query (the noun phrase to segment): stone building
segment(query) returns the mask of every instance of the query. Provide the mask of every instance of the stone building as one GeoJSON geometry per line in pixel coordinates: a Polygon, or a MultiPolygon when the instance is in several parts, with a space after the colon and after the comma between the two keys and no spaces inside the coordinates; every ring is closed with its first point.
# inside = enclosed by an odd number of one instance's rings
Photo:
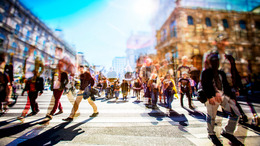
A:
{"type": "Polygon", "coordinates": [[[241,75],[247,75],[248,72],[255,73],[259,73],[260,59],[260,21],[260,15],[256,8],[254,11],[247,12],[243,12],[223,10],[202,8],[190,8],[177,4],[175,8],[165,22],[157,32],[156,36],[157,40],[156,51],[157,49],[157,55],[160,60],[164,59],[168,56],[172,57],[171,61],[173,62],[175,69],[180,63],[181,57],[185,55],[191,58],[191,64],[200,71],[202,70],[202,58],[204,53],[214,47],[213,43],[217,35],[222,34],[227,34],[229,37],[229,44],[227,48],[227,51],[231,52],[236,59],[237,67],[241,75]]]}
{"type": "Polygon", "coordinates": [[[27,72],[31,72],[34,67],[34,61],[36,56],[40,56],[44,60],[45,66],[45,71],[43,75],[44,77],[50,76],[52,68],[56,67],[57,60],[65,56],[71,59],[70,61],[75,65],[76,57],[76,51],[70,45],[60,38],[56,36],[54,32],[39,19],[28,9],[20,2],[16,0],[1,0],[0,3],[0,51],[3,51],[9,54],[14,52],[14,70],[15,74],[20,75],[22,74],[22,69],[25,57],[28,57],[27,64],[27,72]]]}

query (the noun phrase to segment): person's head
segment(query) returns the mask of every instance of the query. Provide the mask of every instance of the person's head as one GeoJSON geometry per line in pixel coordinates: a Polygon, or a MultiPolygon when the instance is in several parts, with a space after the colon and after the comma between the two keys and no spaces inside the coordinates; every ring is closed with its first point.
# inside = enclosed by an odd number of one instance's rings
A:
{"type": "Polygon", "coordinates": [[[182,62],[183,64],[187,64],[188,62],[188,57],[187,56],[183,56],[182,58],[182,62]]]}
{"type": "Polygon", "coordinates": [[[80,65],[79,70],[82,74],[84,71],[84,66],[82,65],[80,65]]]}
{"type": "Polygon", "coordinates": [[[185,70],[183,73],[182,71],[182,76],[183,78],[187,78],[188,74],[185,70]]]}
{"type": "Polygon", "coordinates": [[[214,70],[218,70],[219,66],[219,55],[216,51],[216,53],[212,53],[208,55],[208,58],[207,58],[210,64],[210,67],[214,70]]]}
{"type": "Polygon", "coordinates": [[[224,52],[225,50],[225,48],[228,44],[228,39],[229,39],[227,35],[223,34],[220,34],[220,36],[219,34],[215,40],[216,45],[218,49],[220,52],[224,52]]]}
{"type": "Polygon", "coordinates": [[[165,78],[168,79],[172,78],[171,77],[171,75],[170,74],[166,74],[165,78]]]}

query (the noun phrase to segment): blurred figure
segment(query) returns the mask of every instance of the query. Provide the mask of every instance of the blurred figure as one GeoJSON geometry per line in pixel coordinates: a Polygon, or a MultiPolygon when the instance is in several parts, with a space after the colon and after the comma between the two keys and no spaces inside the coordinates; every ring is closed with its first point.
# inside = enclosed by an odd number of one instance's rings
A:
{"type": "Polygon", "coordinates": [[[123,83],[121,85],[121,89],[123,97],[123,100],[126,100],[127,98],[128,93],[129,89],[129,86],[126,80],[123,79],[123,83]]]}
{"type": "Polygon", "coordinates": [[[191,70],[191,68],[188,64],[188,57],[187,56],[183,56],[182,59],[182,63],[177,69],[177,74],[178,78],[182,77],[182,72],[187,72],[189,74],[191,70]]]}
{"type": "Polygon", "coordinates": [[[114,85],[114,91],[116,99],[116,102],[118,100],[120,91],[120,86],[118,81],[116,81],[114,85]]]}
{"type": "Polygon", "coordinates": [[[52,117],[55,113],[57,109],[58,108],[59,108],[59,112],[56,114],[60,114],[63,113],[63,109],[61,104],[60,99],[62,95],[63,91],[68,83],[68,75],[67,73],[63,71],[63,62],[61,61],[60,60],[57,66],[57,72],[53,74],[51,85],[51,90],[53,91],[53,95],[55,99],[55,102],[53,107],[50,113],[45,116],[52,120],[52,117]]]}
{"type": "Polygon", "coordinates": [[[172,108],[172,106],[171,105],[173,100],[174,94],[178,93],[177,92],[176,88],[175,83],[170,74],[167,74],[165,77],[164,81],[163,82],[164,86],[163,84],[164,88],[164,93],[166,97],[167,101],[167,105],[165,106],[170,110],[168,111],[173,111],[172,108]]]}
{"type": "Polygon", "coordinates": [[[133,89],[134,89],[135,94],[137,98],[137,101],[140,101],[140,92],[142,88],[142,84],[139,78],[137,78],[134,83],[133,89]]]}
{"type": "Polygon", "coordinates": [[[34,76],[28,79],[26,83],[25,90],[26,91],[28,91],[28,95],[30,100],[30,104],[32,112],[29,114],[27,115],[29,116],[36,115],[39,111],[38,103],[36,101],[37,97],[42,95],[44,88],[43,78],[39,76],[39,73],[34,70],[33,72],[34,76]]]}
{"type": "Polygon", "coordinates": [[[79,91],[70,114],[68,118],[62,120],[67,121],[72,121],[78,109],[79,105],[82,100],[84,92],[88,94],[87,99],[89,103],[92,106],[93,110],[93,114],[89,116],[92,117],[96,117],[99,113],[96,105],[90,96],[91,95],[90,92],[91,88],[93,88],[94,84],[94,80],[91,75],[90,72],[86,71],[84,71],[84,66],[80,66],[80,91],[79,91]]]}
{"type": "Polygon", "coordinates": [[[191,109],[195,109],[194,108],[192,105],[191,97],[192,91],[189,78],[188,77],[187,78],[188,74],[185,70],[183,73],[182,71],[182,76],[179,80],[178,83],[179,81],[179,92],[181,95],[180,101],[182,108],[183,106],[183,100],[185,94],[188,99],[189,108],[191,109]]]}
{"type": "Polygon", "coordinates": [[[4,53],[0,53],[0,96],[1,94],[0,99],[0,114],[4,113],[8,110],[7,109],[8,104],[5,104],[3,108],[3,103],[6,102],[10,95],[10,87],[9,89],[10,83],[9,77],[4,71],[4,70],[6,63],[5,59],[5,55],[4,53]]]}
{"type": "Polygon", "coordinates": [[[225,128],[221,134],[223,136],[228,139],[235,145],[243,145],[233,134],[236,128],[237,123],[240,115],[240,113],[236,105],[235,96],[232,92],[227,80],[226,75],[223,71],[219,70],[219,64],[220,62],[218,53],[212,53],[207,56],[208,67],[202,73],[202,77],[201,79],[203,91],[205,92],[205,97],[206,95],[207,100],[205,104],[207,109],[207,125],[209,137],[215,145],[222,145],[221,143],[215,134],[214,130],[215,124],[215,120],[217,112],[217,110],[220,104],[224,109],[224,110],[230,114],[228,123],[225,127],[225,128]]]}

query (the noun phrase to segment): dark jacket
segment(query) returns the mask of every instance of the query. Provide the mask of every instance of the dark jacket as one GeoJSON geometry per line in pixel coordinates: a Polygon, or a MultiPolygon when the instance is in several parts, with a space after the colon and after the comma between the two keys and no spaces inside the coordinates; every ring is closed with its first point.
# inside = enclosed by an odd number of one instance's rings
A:
{"type": "MultiPolygon", "coordinates": [[[[205,93],[206,97],[209,99],[215,96],[216,93],[215,88],[213,84],[213,70],[211,69],[207,69],[203,71],[202,74],[201,80],[202,88],[205,93]]],[[[228,96],[232,99],[235,99],[235,96],[232,94],[230,85],[229,84],[227,80],[225,72],[218,70],[218,74],[220,74],[222,78],[222,87],[224,91],[224,94],[228,96]]]]}
{"type": "Polygon", "coordinates": [[[91,86],[95,85],[94,84],[94,80],[89,72],[84,72],[86,73],[80,74],[80,79],[81,85],[80,86],[80,90],[85,90],[86,87],[90,85],[91,86]]]}
{"type": "Polygon", "coordinates": [[[43,79],[42,77],[37,77],[35,82],[32,82],[32,78],[29,78],[26,83],[25,88],[24,90],[27,91],[31,92],[30,91],[30,84],[35,84],[36,93],[37,92],[43,93],[44,88],[44,84],[43,79]]]}
{"type": "Polygon", "coordinates": [[[121,86],[121,90],[124,91],[128,91],[128,83],[122,83],[121,86]]]}
{"type": "MultiPolygon", "coordinates": [[[[61,82],[59,90],[61,91],[65,89],[65,87],[68,83],[68,74],[66,72],[62,72],[61,75],[60,84],[61,82]]],[[[53,90],[54,80],[54,72],[52,76],[51,86],[51,90],[53,90]]]]}
{"type": "Polygon", "coordinates": [[[8,86],[9,78],[7,74],[5,73],[0,72],[0,102],[2,102],[6,101],[7,96],[8,96],[10,91],[9,90],[8,86]]]}

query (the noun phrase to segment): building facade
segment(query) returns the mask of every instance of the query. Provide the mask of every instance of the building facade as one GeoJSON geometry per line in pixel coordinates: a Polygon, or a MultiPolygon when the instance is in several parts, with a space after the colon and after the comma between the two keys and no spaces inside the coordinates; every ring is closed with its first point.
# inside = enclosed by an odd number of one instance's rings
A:
{"type": "Polygon", "coordinates": [[[124,75],[125,71],[125,68],[127,64],[127,60],[126,57],[115,57],[112,62],[113,71],[114,71],[116,72],[119,79],[122,79],[124,75]]]}
{"type": "Polygon", "coordinates": [[[156,32],[157,43],[156,47],[157,53],[159,59],[164,59],[168,56],[171,56],[171,60],[176,68],[180,63],[181,57],[185,55],[191,58],[191,64],[199,70],[202,71],[202,60],[203,54],[214,47],[213,44],[217,35],[222,34],[227,34],[229,37],[229,44],[227,48],[228,52],[232,53],[236,60],[238,71],[243,75],[248,74],[248,70],[252,73],[259,73],[260,58],[260,27],[259,23],[260,21],[260,14],[255,12],[243,12],[214,9],[214,6],[210,9],[204,8],[192,8],[180,5],[180,1],[160,29],[156,32]]]}
{"type": "Polygon", "coordinates": [[[38,56],[44,61],[45,67],[45,71],[43,75],[47,77],[51,75],[51,70],[56,67],[58,60],[63,58],[63,57],[67,56],[74,65],[76,61],[76,52],[74,47],[73,49],[70,45],[60,38],[57,37],[53,31],[49,28],[28,9],[20,2],[16,0],[1,0],[0,3],[0,51],[5,52],[9,54],[14,52],[14,74],[22,74],[22,69],[25,58],[27,57],[27,72],[31,72],[34,68],[34,61],[36,56],[38,56]]]}

